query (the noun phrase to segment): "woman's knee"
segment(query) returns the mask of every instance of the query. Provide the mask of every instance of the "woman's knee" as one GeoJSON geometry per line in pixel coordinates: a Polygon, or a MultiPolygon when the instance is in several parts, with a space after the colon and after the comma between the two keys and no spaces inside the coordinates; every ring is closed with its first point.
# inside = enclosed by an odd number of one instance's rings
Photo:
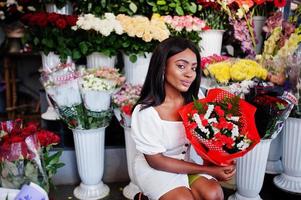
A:
{"type": "Polygon", "coordinates": [[[194,197],[191,191],[187,188],[178,188],[168,192],[161,197],[160,200],[194,200],[194,197]]]}
{"type": "Polygon", "coordinates": [[[211,183],[207,189],[207,192],[203,194],[203,199],[206,200],[223,200],[224,198],[223,190],[222,189],[219,183],[217,182],[213,182],[212,185],[211,183]]]}

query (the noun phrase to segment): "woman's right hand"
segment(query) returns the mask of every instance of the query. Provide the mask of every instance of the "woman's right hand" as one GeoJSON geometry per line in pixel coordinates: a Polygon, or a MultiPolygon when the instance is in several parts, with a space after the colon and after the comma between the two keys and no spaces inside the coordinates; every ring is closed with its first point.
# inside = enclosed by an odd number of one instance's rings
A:
{"type": "Polygon", "coordinates": [[[225,181],[230,180],[235,173],[236,171],[236,166],[234,165],[231,165],[227,166],[208,166],[209,168],[210,175],[211,175],[220,181],[225,181]]]}

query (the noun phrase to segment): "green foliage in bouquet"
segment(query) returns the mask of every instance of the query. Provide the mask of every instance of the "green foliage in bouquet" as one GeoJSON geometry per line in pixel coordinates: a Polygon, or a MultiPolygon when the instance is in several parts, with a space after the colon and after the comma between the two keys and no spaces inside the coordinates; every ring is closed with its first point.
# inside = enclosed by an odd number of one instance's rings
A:
{"type": "Polygon", "coordinates": [[[70,129],[74,129],[78,128],[85,129],[96,129],[96,128],[108,126],[113,114],[112,110],[107,110],[99,112],[95,112],[87,110],[82,103],[78,105],[75,105],[70,107],[64,106],[66,107],[58,107],[59,112],[62,120],[67,124],[70,129]]]}
{"type": "Polygon", "coordinates": [[[145,1],[150,5],[153,13],[158,13],[162,15],[173,15],[173,16],[177,15],[182,16],[184,15],[195,14],[200,7],[200,6],[195,3],[195,2],[188,0],[149,0],[145,1]]]}

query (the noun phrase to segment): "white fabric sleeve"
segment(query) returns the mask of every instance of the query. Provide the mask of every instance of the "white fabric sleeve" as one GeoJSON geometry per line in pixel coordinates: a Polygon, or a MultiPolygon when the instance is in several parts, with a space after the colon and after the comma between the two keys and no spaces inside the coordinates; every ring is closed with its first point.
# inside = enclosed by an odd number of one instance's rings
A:
{"type": "Polygon", "coordinates": [[[131,126],[132,130],[132,137],[135,142],[136,146],[136,149],[144,154],[151,155],[162,153],[166,151],[163,141],[162,128],[160,124],[160,120],[155,116],[153,110],[150,110],[153,108],[147,108],[141,111],[140,110],[140,105],[137,105],[132,114],[132,122],[131,126]]]}

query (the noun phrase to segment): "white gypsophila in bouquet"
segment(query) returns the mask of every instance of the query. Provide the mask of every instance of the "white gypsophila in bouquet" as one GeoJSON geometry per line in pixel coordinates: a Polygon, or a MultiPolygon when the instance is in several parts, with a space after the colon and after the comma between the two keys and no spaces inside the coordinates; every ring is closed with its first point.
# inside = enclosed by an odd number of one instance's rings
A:
{"type": "Polygon", "coordinates": [[[106,110],[110,107],[111,94],[124,83],[125,77],[121,76],[117,69],[113,68],[102,68],[98,69],[89,70],[85,71],[81,79],[80,83],[81,91],[83,99],[85,106],[88,110],[97,112],[101,111],[106,110]]]}

